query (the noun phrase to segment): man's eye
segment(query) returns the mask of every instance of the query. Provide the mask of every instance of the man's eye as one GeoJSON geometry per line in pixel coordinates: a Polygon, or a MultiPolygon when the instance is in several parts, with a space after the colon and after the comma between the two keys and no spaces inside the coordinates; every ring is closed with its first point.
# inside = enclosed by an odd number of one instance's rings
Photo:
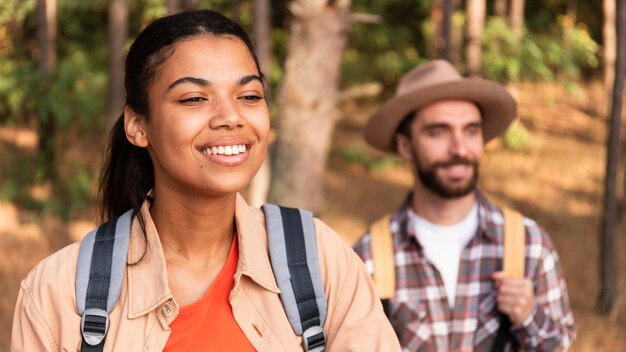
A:
{"type": "Polygon", "coordinates": [[[445,131],[443,128],[433,128],[429,130],[429,135],[435,137],[443,135],[445,131]]]}
{"type": "Polygon", "coordinates": [[[482,129],[478,126],[472,126],[468,128],[467,129],[467,133],[471,135],[473,135],[478,134],[481,130],[482,129]]]}

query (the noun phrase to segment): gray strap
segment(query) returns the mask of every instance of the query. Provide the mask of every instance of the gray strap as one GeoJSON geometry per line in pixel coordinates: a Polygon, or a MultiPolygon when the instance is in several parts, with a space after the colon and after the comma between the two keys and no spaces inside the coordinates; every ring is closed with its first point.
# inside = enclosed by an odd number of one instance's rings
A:
{"type": "MultiPolygon", "coordinates": [[[[303,322],[299,309],[293,284],[301,279],[292,279],[289,266],[289,258],[294,256],[294,252],[287,253],[286,236],[293,236],[293,233],[285,233],[285,228],[281,211],[281,207],[266,203],[263,207],[266,219],[270,257],[276,282],[281,291],[281,298],[287,316],[296,334],[302,336],[307,327],[307,321],[303,322]]],[[[302,210],[297,210],[299,213],[304,241],[304,247],[305,251],[302,264],[306,263],[310,277],[319,316],[319,326],[323,327],[327,311],[327,304],[322,282],[312,213],[302,210]]],[[[296,291],[303,289],[299,286],[296,291]]],[[[284,210],[290,208],[282,208],[284,210]]]]}
{"type": "MultiPolygon", "coordinates": [[[[111,311],[119,298],[126,262],[131,223],[133,214],[133,210],[129,210],[118,219],[115,230],[115,238],[112,255],[110,283],[106,309],[107,313],[111,311]]],[[[76,306],[78,314],[82,315],[85,311],[88,285],[92,262],[93,250],[97,229],[89,233],[81,242],[77,265],[76,284],[76,306]]]]}

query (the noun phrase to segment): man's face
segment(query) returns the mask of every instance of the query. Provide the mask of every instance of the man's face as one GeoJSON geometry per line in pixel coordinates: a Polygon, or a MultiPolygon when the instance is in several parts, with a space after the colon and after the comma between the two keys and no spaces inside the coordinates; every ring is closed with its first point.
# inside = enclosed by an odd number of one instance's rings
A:
{"type": "Polygon", "coordinates": [[[443,198],[456,198],[464,196],[472,192],[476,185],[478,177],[479,161],[483,153],[484,144],[480,111],[474,103],[462,100],[442,100],[427,105],[418,111],[410,126],[410,138],[401,134],[397,134],[397,145],[400,155],[406,159],[413,162],[417,182],[433,193],[443,198]]]}

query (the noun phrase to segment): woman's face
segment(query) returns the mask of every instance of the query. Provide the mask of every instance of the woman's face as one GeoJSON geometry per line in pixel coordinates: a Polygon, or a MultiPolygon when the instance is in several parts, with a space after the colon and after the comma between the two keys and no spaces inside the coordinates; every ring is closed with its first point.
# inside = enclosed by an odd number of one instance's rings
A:
{"type": "Polygon", "coordinates": [[[142,119],[140,135],[145,137],[145,143],[153,162],[155,174],[155,185],[157,189],[165,187],[177,193],[193,195],[222,195],[239,191],[245,187],[258,170],[266,154],[269,125],[269,115],[262,84],[255,62],[244,43],[237,38],[225,37],[200,36],[174,44],[173,53],[158,67],[156,78],[149,88],[148,94],[150,114],[149,119],[142,119]]]}

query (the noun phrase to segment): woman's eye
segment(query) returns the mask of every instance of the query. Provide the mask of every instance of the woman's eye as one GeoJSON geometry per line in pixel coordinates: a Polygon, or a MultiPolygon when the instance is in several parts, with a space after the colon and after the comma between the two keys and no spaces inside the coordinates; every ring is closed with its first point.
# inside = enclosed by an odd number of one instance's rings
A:
{"type": "Polygon", "coordinates": [[[243,100],[247,102],[256,102],[264,99],[264,97],[257,95],[245,95],[239,98],[242,100],[243,100]]]}
{"type": "Polygon", "coordinates": [[[181,103],[185,104],[189,104],[198,103],[207,100],[206,98],[200,97],[191,97],[184,99],[178,101],[181,103]]]}

